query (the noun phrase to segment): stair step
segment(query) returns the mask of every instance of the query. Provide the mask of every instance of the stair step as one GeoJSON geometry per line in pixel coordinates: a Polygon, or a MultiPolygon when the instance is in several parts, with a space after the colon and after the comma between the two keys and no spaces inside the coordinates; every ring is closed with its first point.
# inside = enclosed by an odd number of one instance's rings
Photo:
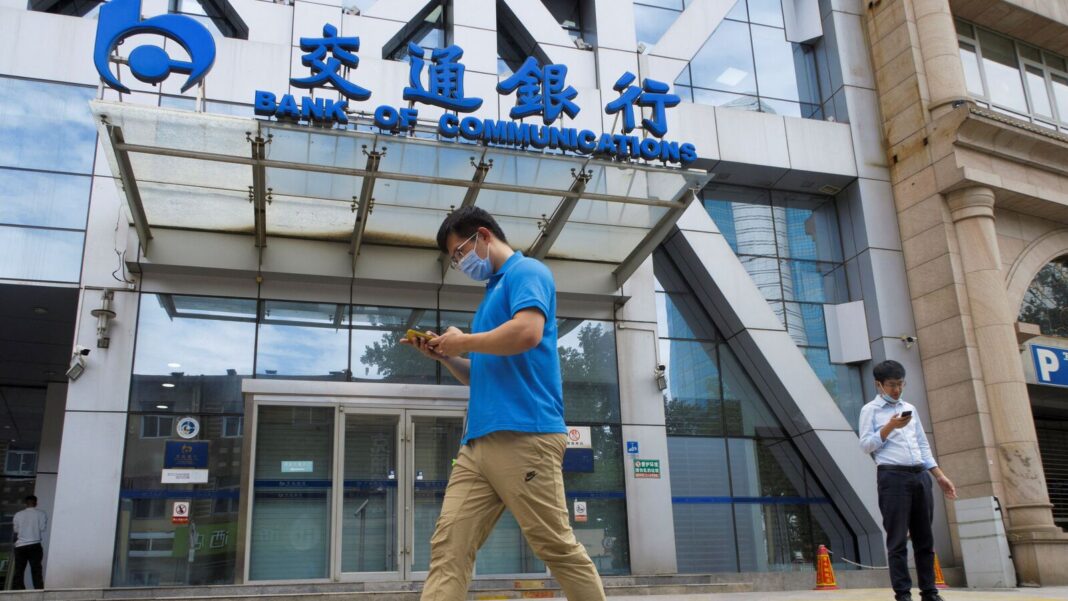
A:
{"type": "MultiPolygon", "coordinates": [[[[419,601],[422,583],[406,581],[369,581],[367,582],[268,585],[264,584],[122,589],[82,589],[30,591],[20,594],[22,601],[253,601],[384,601],[419,601]]],[[[680,595],[754,591],[752,582],[713,582],[709,575],[670,575],[666,576],[625,576],[604,578],[607,596],[680,595]]],[[[501,599],[564,599],[559,586],[553,579],[496,580],[485,579],[473,581],[467,599],[474,601],[485,601],[501,599]]]]}

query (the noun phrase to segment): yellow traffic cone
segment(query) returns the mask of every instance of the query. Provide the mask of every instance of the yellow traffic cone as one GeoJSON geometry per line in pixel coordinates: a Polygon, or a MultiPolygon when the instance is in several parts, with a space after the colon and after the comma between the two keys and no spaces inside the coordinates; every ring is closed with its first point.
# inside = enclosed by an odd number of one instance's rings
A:
{"type": "Polygon", "coordinates": [[[934,563],[935,583],[937,588],[941,589],[945,589],[949,588],[944,579],[944,577],[938,558],[937,553],[934,556],[934,563]]]}
{"type": "Polygon", "coordinates": [[[815,590],[834,590],[838,589],[828,550],[825,546],[821,544],[818,549],[816,572],[817,577],[815,590]]]}

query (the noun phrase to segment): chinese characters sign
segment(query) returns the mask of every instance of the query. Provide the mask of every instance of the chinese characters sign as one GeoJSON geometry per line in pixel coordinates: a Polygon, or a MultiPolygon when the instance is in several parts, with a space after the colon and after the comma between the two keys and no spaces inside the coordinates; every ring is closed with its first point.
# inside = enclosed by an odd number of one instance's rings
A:
{"type": "MultiPolygon", "coordinates": [[[[695,145],[663,139],[668,131],[667,110],[681,102],[666,83],[624,72],[612,87],[620,95],[603,107],[604,113],[622,120],[622,134],[600,133],[591,130],[555,125],[563,116],[574,120],[582,110],[576,102],[580,93],[567,81],[568,67],[561,64],[542,64],[529,56],[513,75],[497,83],[497,94],[516,97],[507,121],[464,115],[482,108],[485,99],[465,94],[463,49],[456,45],[428,50],[416,44],[408,44],[409,85],[403,89],[403,99],[411,104],[407,107],[378,106],[373,112],[375,126],[393,133],[412,128],[419,119],[417,104],[430,105],[448,110],[438,121],[438,134],[445,138],[462,138],[487,144],[525,148],[559,150],[624,159],[658,160],[686,165],[697,159],[695,145]],[[640,121],[647,138],[631,134],[639,127],[635,107],[647,108],[650,117],[640,121]],[[540,117],[541,124],[520,121],[540,117]]],[[[129,92],[109,69],[110,54],[127,37],[141,33],[154,33],[173,39],[186,49],[192,60],[185,62],[172,60],[162,48],[146,45],[135,48],[128,57],[132,75],[146,83],[160,83],[172,72],[190,74],[182,90],[201,82],[214,61],[214,42],[201,23],[182,15],[167,15],[140,20],[140,0],[114,0],[102,8],[94,60],[104,82],[120,91],[129,92]]],[[[359,81],[359,36],[340,36],[336,25],[325,23],[320,37],[300,37],[301,61],[309,73],[290,78],[292,87],[309,90],[328,87],[340,93],[340,100],[255,91],[254,113],[283,120],[345,125],[349,120],[349,102],[365,102],[374,94],[359,81]]]]}

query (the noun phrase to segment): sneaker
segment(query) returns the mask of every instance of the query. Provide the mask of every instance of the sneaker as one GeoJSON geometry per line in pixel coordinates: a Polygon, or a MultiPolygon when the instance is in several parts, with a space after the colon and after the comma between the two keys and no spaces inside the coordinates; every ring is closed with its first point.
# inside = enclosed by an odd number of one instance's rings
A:
{"type": "Polygon", "coordinates": [[[895,595],[895,601],[912,601],[911,593],[904,593],[895,595]]]}
{"type": "Polygon", "coordinates": [[[946,601],[940,594],[936,593],[932,595],[922,595],[921,598],[922,601],[946,601]]]}

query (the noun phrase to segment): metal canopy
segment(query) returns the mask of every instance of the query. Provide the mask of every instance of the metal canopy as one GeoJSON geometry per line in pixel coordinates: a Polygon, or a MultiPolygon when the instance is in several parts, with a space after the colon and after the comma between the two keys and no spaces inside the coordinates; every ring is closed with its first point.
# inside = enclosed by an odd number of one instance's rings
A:
{"type": "Polygon", "coordinates": [[[261,249],[272,236],[348,242],[354,268],[364,245],[393,245],[436,250],[436,232],[446,213],[476,203],[497,217],[512,247],[526,249],[539,258],[610,264],[618,284],[626,280],[663,238],[710,175],[703,171],[607,161],[557,153],[519,151],[453,141],[440,141],[428,132],[409,137],[324,128],[93,100],[92,109],[99,120],[105,151],[127,203],[143,250],[151,253],[152,228],[250,234],[261,249]]]}

